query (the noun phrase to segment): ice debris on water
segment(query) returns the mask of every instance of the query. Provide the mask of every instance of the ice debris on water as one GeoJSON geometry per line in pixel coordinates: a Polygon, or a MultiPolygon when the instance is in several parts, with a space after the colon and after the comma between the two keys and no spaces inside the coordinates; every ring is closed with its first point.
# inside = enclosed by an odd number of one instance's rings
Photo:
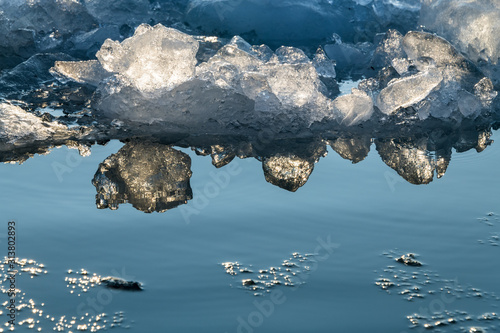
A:
{"type": "Polygon", "coordinates": [[[321,91],[325,89],[315,66],[319,67],[323,75],[334,75],[333,69],[328,70],[328,60],[320,54],[314,63],[299,48],[281,47],[273,53],[269,48],[252,46],[239,37],[235,37],[207,61],[197,64],[196,54],[200,43],[193,37],[176,30],[159,25],[153,27],[143,24],[137,28],[134,36],[121,42],[107,40],[96,55],[98,60],[78,63],[57,62],[51,71],[57,76],[94,85],[103,78],[97,89],[95,107],[99,116],[142,123],[166,122],[179,126],[204,127],[214,122],[220,127],[270,122],[275,116],[283,116],[286,125],[294,122],[295,118],[300,119],[307,125],[331,116],[328,111],[329,101],[321,91]],[[300,112],[304,109],[318,111],[314,112],[300,112]],[[137,113],[136,109],[144,110],[137,113]]]}
{"type": "Polygon", "coordinates": [[[470,1],[466,0],[458,0],[454,1],[440,0],[435,1],[429,0],[423,0],[420,16],[420,24],[426,28],[435,32],[448,40],[484,71],[498,85],[500,81],[500,70],[498,72],[500,56],[500,43],[498,37],[498,31],[500,31],[500,5],[499,1],[483,0],[470,1]]]}
{"type": "Polygon", "coordinates": [[[402,255],[401,257],[394,259],[398,262],[403,264],[407,266],[422,266],[422,263],[420,262],[416,259],[416,255],[412,253],[407,253],[409,254],[402,255]]]}
{"type": "Polygon", "coordinates": [[[78,296],[89,291],[91,289],[101,285],[113,289],[117,289],[133,291],[138,291],[143,290],[142,283],[135,281],[129,281],[119,277],[111,276],[102,276],[95,273],[90,273],[84,269],[74,271],[70,269],[67,272],[68,276],[64,277],[71,294],[77,292],[78,296]]]}
{"type": "Polygon", "coordinates": [[[235,278],[239,276],[242,278],[239,283],[241,287],[251,292],[256,296],[261,296],[270,292],[273,287],[280,285],[292,287],[305,283],[308,277],[306,272],[310,271],[312,265],[315,261],[313,254],[301,254],[295,251],[290,258],[283,261],[280,266],[260,269],[255,272],[249,268],[237,262],[227,262],[221,263],[227,273],[235,278]]]}
{"type": "MultiPolygon", "coordinates": [[[[442,277],[435,271],[421,267],[421,265],[405,265],[398,268],[393,265],[389,265],[383,270],[375,281],[375,285],[379,287],[387,293],[397,295],[411,302],[416,302],[420,312],[411,314],[407,316],[412,328],[438,329],[442,327],[452,326],[463,330],[482,327],[487,331],[498,326],[500,318],[496,312],[488,312],[478,315],[474,315],[462,310],[450,310],[451,305],[459,302],[462,298],[467,298],[474,302],[487,300],[497,305],[500,299],[495,293],[481,290],[469,285],[464,285],[456,279],[447,279],[442,277]],[[444,299],[447,306],[439,311],[429,311],[427,304],[442,303],[444,299]]],[[[383,254],[388,258],[404,263],[408,260],[415,260],[411,253],[401,256],[393,249],[383,254]]]]}

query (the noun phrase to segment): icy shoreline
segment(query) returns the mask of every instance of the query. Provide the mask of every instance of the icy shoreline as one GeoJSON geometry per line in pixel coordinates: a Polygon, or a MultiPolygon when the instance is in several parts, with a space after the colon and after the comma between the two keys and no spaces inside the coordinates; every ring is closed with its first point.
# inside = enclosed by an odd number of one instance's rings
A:
{"type": "MultiPolygon", "coordinates": [[[[278,138],[305,137],[326,137],[325,133],[360,133],[375,137],[382,133],[417,132],[424,128],[459,128],[474,123],[489,126],[498,121],[499,109],[497,67],[500,47],[491,34],[496,28],[494,17],[500,14],[498,5],[487,0],[478,0],[472,11],[467,11],[470,1],[436,2],[410,0],[398,1],[343,0],[336,3],[320,0],[305,2],[291,1],[286,4],[256,0],[238,1],[229,5],[226,0],[208,1],[191,0],[187,5],[176,1],[160,1],[153,7],[146,1],[135,2],[131,8],[114,2],[93,1],[45,0],[8,2],[1,0],[0,33],[33,31],[34,47],[25,47],[7,38],[0,50],[4,58],[17,52],[18,60],[30,54],[34,55],[10,70],[9,60],[0,74],[1,121],[0,138],[5,145],[27,146],[50,141],[124,139],[135,136],[146,137],[223,135],[243,137],[252,140],[265,130],[278,138]],[[196,21],[197,15],[217,14],[209,24],[231,25],[230,21],[216,23],[231,16],[239,17],[250,8],[301,12],[305,23],[318,15],[329,18],[339,17],[351,5],[353,23],[347,27],[336,21],[328,28],[334,37],[310,39],[308,47],[283,46],[272,49],[265,45],[252,45],[245,40],[278,40],[283,31],[277,29],[273,38],[257,28],[255,37],[239,30],[246,37],[232,36],[230,27],[214,37],[199,34],[218,31],[207,26],[190,27],[187,23],[196,21]],[[447,13],[457,19],[466,18],[464,28],[478,20],[484,23],[484,30],[474,32],[479,41],[463,30],[452,31],[455,27],[439,20],[439,13],[447,13]],[[363,34],[363,40],[356,40],[351,33],[360,33],[359,26],[372,20],[378,24],[372,35],[363,34]],[[361,80],[349,94],[339,95],[339,82],[355,77],[361,80]],[[417,28],[417,21],[425,25],[425,29],[438,32],[449,40],[417,28]],[[86,25],[74,18],[79,15],[90,15],[86,25]],[[160,22],[153,26],[139,22],[147,21],[160,22]],[[85,55],[74,50],[85,48],[85,55]],[[160,19],[162,13],[169,13],[167,18],[160,19]]],[[[280,18],[285,26],[299,17],[280,18]]],[[[256,20],[252,25],[265,27],[264,21],[256,20]]],[[[282,38],[280,45],[295,44],[282,38]]]]}

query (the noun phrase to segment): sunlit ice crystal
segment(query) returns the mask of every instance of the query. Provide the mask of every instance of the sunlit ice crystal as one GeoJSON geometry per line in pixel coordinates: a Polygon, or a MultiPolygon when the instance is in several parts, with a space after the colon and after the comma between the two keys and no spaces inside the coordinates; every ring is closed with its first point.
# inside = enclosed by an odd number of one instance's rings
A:
{"type": "Polygon", "coordinates": [[[463,117],[474,118],[489,107],[497,94],[490,79],[486,77],[474,64],[465,58],[446,40],[438,36],[424,32],[410,31],[404,36],[394,31],[389,31],[385,39],[377,49],[375,59],[395,69],[397,73],[380,91],[376,99],[376,105],[381,112],[388,115],[394,114],[400,109],[412,107],[416,110],[419,118],[424,119],[430,116],[441,119],[453,119],[458,120],[463,117]]]}
{"type": "Polygon", "coordinates": [[[303,106],[314,98],[319,96],[318,92],[321,84],[316,69],[310,60],[301,50],[289,47],[281,47],[264,67],[263,71],[268,79],[272,91],[285,106],[303,106]]]}
{"type": "Polygon", "coordinates": [[[51,123],[43,122],[42,119],[24,110],[20,107],[4,102],[0,102],[0,140],[11,143],[16,143],[20,141],[25,141],[29,142],[46,140],[55,138],[59,135],[64,136],[69,133],[67,127],[58,123],[51,123]]]}
{"type": "Polygon", "coordinates": [[[370,96],[369,96],[364,92],[357,89],[353,89],[351,94],[340,96],[333,101],[333,108],[338,115],[337,116],[341,124],[348,126],[357,125],[371,118],[374,111],[373,106],[373,102],[370,96]]]}
{"type": "Polygon", "coordinates": [[[170,89],[192,78],[195,74],[196,56],[198,49],[198,43],[194,38],[175,29],[167,28],[160,24],[153,27],[143,24],[136,29],[134,36],[121,42],[106,40],[96,55],[102,66],[106,71],[118,73],[134,85],[138,90],[146,93],[161,89],[170,89]]]}
{"type": "Polygon", "coordinates": [[[188,6],[185,19],[193,26],[200,27],[203,32],[210,34],[220,31],[225,31],[232,35],[252,36],[257,41],[276,46],[287,44],[308,43],[312,40],[318,41],[329,36],[334,31],[346,36],[351,30],[349,23],[349,10],[344,6],[335,6],[324,0],[314,0],[310,1],[292,0],[287,1],[275,0],[217,0],[213,1],[201,0],[190,0],[188,6]]]}
{"type": "Polygon", "coordinates": [[[438,88],[443,78],[437,70],[421,73],[411,76],[395,80],[389,83],[389,85],[381,91],[377,99],[377,105],[381,112],[387,114],[391,114],[395,112],[400,108],[404,108],[413,105],[427,97],[431,91],[438,88]]]}
{"type": "Polygon", "coordinates": [[[112,74],[103,68],[99,61],[95,60],[91,60],[87,61],[56,61],[54,66],[50,70],[51,73],[61,81],[65,82],[69,79],[79,83],[85,83],[94,86],[98,86],[100,82],[111,76],[112,74]]]}

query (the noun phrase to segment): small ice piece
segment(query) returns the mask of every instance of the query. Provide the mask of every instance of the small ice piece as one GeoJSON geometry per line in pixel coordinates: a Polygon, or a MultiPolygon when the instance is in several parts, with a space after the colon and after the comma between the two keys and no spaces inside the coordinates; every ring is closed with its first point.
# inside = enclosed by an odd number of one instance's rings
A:
{"type": "Polygon", "coordinates": [[[45,122],[41,119],[17,106],[4,102],[0,102],[0,140],[10,143],[15,143],[19,141],[41,141],[56,138],[60,135],[62,137],[67,136],[69,132],[68,128],[65,126],[56,122],[45,122]]]}
{"type": "Polygon", "coordinates": [[[280,47],[276,52],[269,62],[264,65],[263,71],[273,92],[280,101],[286,107],[302,107],[306,104],[315,100],[319,95],[319,91],[321,84],[316,69],[308,57],[301,50],[290,47],[280,47]]]}
{"type": "Polygon", "coordinates": [[[474,95],[466,91],[462,90],[458,92],[458,101],[459,99],[458,108],[459,110],[464,117],[469,117],[477,115],[481,110],[483,106],[480,100],[474,95]]]}
{"type": "Polygon", "coordinates": [[[403,255],[395,260],[398,262],[408,266],[422,266],[422,262],[421,264],[416,258],[415,254],[411,253],[409,253],[404,255],[403,255]]]}
{"type": "Polygon", "coordinates": [[[256,282],[254,280],[250,279],[245,279],[243,280],[242,281],[242,285],[245,286],[251,286],[256,285],[256,282]]]}
{"type": "Polygon", "coordinates": [[[460,82],[465,89],[472,91],[474,85],[484,77],[484,76],[473,63],[466,59],[446,40],[438,36],[423,32],[411,31],[404,36],[403,43],[403,47],[407,55],[409,60],[422,64],[422,61],[430,63],[430,66],[434,66],[438,68],[446,81],[451,81],[460,82]]]}
{"type": "Polygon", "coordinates": [[[51,73],[62,81],[69,79],[71,79],[76,82],[82,83],[86,83],[93,86],[98,86],[99,83],[113,74],[105,70],[97,60],[90,60],[88,61],[56,61],[54,66],[50,70],[51,73]]]}
{"type": "Polygon", "coordinates": [[[379,68],[390,65],[400,74],[398,75],[403,75],[408,72],[409,61],[406,57],[405,52],[403,48],[403,35],[399,31],[390,29],[387,32],[385,37],[377,48],[374,54],[372,61],[372,66],[379,68]]]}
{"type": "Polygon", "coordinates": [[[370,119],[373,113],[373,103],[372,98],[363,91],[353,88],[351,94],[341,96],[336,98],[332,103],[334,111],[340,115],[339,123],[348,126],[354,126],[370,119]]]}
{"type": "Polygon", "coordinates": [[[491,105],[492,101],[497,97],[498,93],[498,92],[494,90],[494,87],[492,81],[488,78],[485,77],[479,81],[474,87],[474,94],[481,102],[484,107],[491,105]]]}
{"type": "Polygon", "coordinates": [[[191,79],[195,75],[196,55],[198,48],[198,43],[193,37],[171,28],[167,28],[160,24],[153,27],[143,24],[136,29],[134,35],[121,43],[107,39],[96,55],[103,68],[108,71],[118,73],[131,83],[140,91],[146,93],[151,93],[157,90],[164,89],[170,90],[179,85],[191,79]]]}
{"type": "Polygon", "coordinates": [[[439,72],[435,70],[431,70],[431,71],[420,73],[407,77],[391,81],[387,87],[382,90],[377,98],[377,106],[382,113],[389,115],[394,113],[401,108],[407,108],[426,98],[433,90],[437,88],[443,79],[439,72]]]}
{"type": "Polygon", "coordinates": [[[330,59],[326,53],[325,53],[324,49],[320,47],[317,51],[314,57],[313,62],[315,68],[317,72],[321,77],[328,78],[335,78],[336,76],[335,65],[335,61],[330,59]]]}
{"type": "Polygon", "coordinates": [[[239,72],[257,71],[259,66],[263,65],[263,61],[259,59],[258,54],[253,51],[252,46],[239,36],[234,36],[228,44],[224,46],[219,50],[215,56],[210,59],[208,63],[220,62],[221,61],[226,62],[231,64],[237,68],[239,72]]]}
{"type": "Polygon", "coordinates": [[[142,285],[140,282],[134,281],[128,281],[121,278],[110,276],[106,277],[100,278],[100,282],[106,286],[106,287],[114,289],[121,289],[125,290],[138,291],[142,290],[142,285]]]}

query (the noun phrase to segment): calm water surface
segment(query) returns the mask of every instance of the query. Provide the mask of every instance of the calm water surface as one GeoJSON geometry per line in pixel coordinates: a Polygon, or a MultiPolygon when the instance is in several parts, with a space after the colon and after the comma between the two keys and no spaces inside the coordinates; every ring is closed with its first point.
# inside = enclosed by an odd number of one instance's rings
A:
{"type": "MultiPolygon", "coordinates": [[[[22,165],[0,165],[0,202],[4,228],[0,244],[6,253],[6,223],[10,218],[17,222],[17,256],[43,263],[47,272],[31,278],[25,273],[19,277],[17,287],[26,294],[23,302],[32,299],[43,312],[41,316],[27,308],[18,312],[18,321],[28,318],[40,320],[32,330],[25,323],[15,331],[52,331],[58,319],[105,313],[109,331],[118,332],[417,332],[423,329],[424,318],[414,330],[407,315],[460,310],[467,314],[444,314],[458,322],[436,327],[437,332],[468,332],[472,326],[488,328],[488,332],[500,331],[500,320],[478,320],[482,314],[499,312],[500,301],[493,294],[500,295],[498,258],[500,247],[495,245],[495,235],[500,234],[500,168],[500,146],[494,143],[480,154],[473,150],[454,155],[445,176],[427,185],[411,185],[383,163],[373,145],[369,156],[361,163],[353,164],[332,151],[317,164],[308,182],[294,194],[265,182],[261,163],[255,159],[237,159],[221,169],[213,168],[210,157],[197,156],[191,149],[179,149],[191,157],[193,199],[186,205],[161,213],[146,214],[127,204],[121,204],[118,210],[96,209],[96,188],[90,183],[99,164],[124,145],[113,140],[105,146],[94,146],[89,157],[80,157],[76,150],[54,149],[50,155],[31,158],[22,165]],[[272,293],[256,296],[241,284],[246,274],[228,275],[221,263],[236,262],[254,271],[280,266],[295,253],[311,255],[309,271],[303,270],[295,287],[280,285],[270,290],[279,292],[279,302],[271,303],[272,293]],[[75,272],[83,269],[102,276],[113,275],[143,283],[143,292],[111,291],[100,285],[83,292],[77,285],[71,294],[65,277],[83,278],[75,272]],[[393,287],[390,294],[375,284],[380,277],[389,277],[395,283],[400,270],[419,274],[415,281],[429,280],[429,287],[421,288],[422,298],[417,297],[410,301],[400,293],[405,288],[393,287]],[[392,259],[409,252],[415,253],[423,267],[406,267],[392,259]],[[219,174],[233,170],[229,183],[210,192],[205,192],[214,182],[212,176],[219,174]],[[444,298],[440,288],[451,285],[451,296],[444,298]],[[335,243],[329,252],[317,245],[335,243]],[[115,328],[109,328],[115,314],[115,328]]],[[[4,309],[0,321],[7,322],[4,309]]],[[[66,331],[77,331],[76,325],[66,331]]]]}

